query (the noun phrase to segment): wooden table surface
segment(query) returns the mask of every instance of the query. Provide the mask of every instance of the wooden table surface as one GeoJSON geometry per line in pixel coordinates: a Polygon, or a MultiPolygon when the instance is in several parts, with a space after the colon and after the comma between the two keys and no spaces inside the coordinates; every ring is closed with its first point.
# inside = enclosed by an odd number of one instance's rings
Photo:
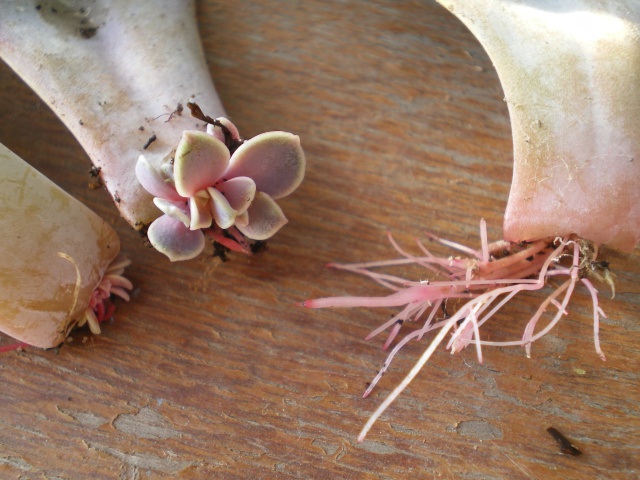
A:
{"type": "MultiPolygon", "coordinates": [[[[267,130],[287,130],[301,136],[308,160],[307,176],[299,191],[280,202],[291,221],[270,243],[268,253],[250,258],[234,255],[225,263],[207,256],[175,265],[150,248],[120,218],[105,191],[89,189],[89,159],[60,121],[4,64],[0,66],[0,140],[114,225],[133,264],[126,273],[136,286],[131,303],[119,303],[115,318],[98,337],[81,330],[58,352],[29,348],[0,355],[0,478],[106,478],[511,478],[636,478],[640,473],[639,303],[640,256],[604,250],[616,275],[616,298],[610,300],[603,286],[602,305],[610,317],[602,323],[601,341],[608,360],[603,363],[593,351],[590,298],[580,287],[562,324],[534,346],[529,360],[521,348],[486,348],[484,364],[478,364],[473,348],[454,356],[442,349],[377,423],[363,444],[355,438],[367,418],[417,359],[427,344],[417,341],[405,347],[369,399],[360,396],[386,357],[379,339],[363,340],[392,310],[306,310],[293,305],[304,298],[332,295],[386,293],[366,279],[324,268],[329,261],[353,262],[395,257],[384,236],[388,230],[407,247],[426,230],[477,247],[479,218],[488,220],[490,236],[498,239],[511,176],[511,140],[507,110],[495,71],[480,45],[452,15],[431,1],[263,2],[198,1],[198,21],[212,75],[227,111],[246,138],[267,130]],[[565,456],[544,429],[557,427],[584,452],[580,457],[565,456]]],[[[523,297],[484,331],[491,338],[517,338],[537,302],[523,297]]]]}

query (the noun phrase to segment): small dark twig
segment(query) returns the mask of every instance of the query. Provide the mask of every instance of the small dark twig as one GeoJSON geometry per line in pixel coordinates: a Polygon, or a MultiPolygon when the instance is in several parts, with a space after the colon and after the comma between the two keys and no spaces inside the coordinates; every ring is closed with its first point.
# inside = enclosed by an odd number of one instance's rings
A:
{"type": "Polygon", "coordinates": [[[232,154],[244,141],[240,139],[234,139],[232,134],[228,127],[227,127],[219,121],[210,117],[210,116],[204,114],[199,106],[194,102],[188,100],[187,106],[190,110],[193,117],[205,122],[221,128],[225,139],[225,144],[232,154]]]}
{"type": "Polygon", "coordinates": [[[146,150],[153,142],[157,140],[157,137],[154,133],[147,141],[143,146],[143,149],[146,150]]]}
{"type": "Polygon", "coordinates": [[[583,453],[576,447],[561,433],[553,427],[546,428],[546,430],[556,441],[560,447],[560,451],[563,453],[568,454],[573,456],[577,456],[583,453]]]}

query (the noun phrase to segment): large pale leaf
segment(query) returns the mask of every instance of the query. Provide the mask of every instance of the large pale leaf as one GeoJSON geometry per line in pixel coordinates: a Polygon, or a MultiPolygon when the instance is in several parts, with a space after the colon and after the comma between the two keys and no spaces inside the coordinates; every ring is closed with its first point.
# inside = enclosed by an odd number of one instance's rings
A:
{"type": "Polygon", "coordinates": [[[263,133],[249,140],[239,147],[231,158],[229,169],[225,174],[225,178],[244,176],[252,178],[255,182],[257,190],[266,193],[274,199],[280,198],[289,194],[297,188],[303,179],[305,170],[305,156],[300,144],[299,137],[290,133],[277,131],[263,133]]]}

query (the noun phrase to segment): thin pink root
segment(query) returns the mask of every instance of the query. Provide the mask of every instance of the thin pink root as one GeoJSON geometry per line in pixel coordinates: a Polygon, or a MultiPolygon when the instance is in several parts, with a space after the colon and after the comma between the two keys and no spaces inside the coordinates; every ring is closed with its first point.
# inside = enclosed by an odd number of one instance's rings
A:
{"type": "Polygon", "coordinates": [[[544,239],[526,244],[511,244],[507,242],[488,243],[484,219],[481,223],[481,248],[477,250],[427,234],[430,239],[468,255],[468,259],[435,257],[419,241],[420,257],[410,254],[401,249],[389,234],[390,242],[402,258],[384,261],[343,265],[331,263],[331,267],[365,275],[393,292],[384,297],[334,297],[306,300],[300,304],[308,308],[361,307],[403,307],[400,312],[368,335],[367,339],[389,330],[383,349],[388,348],[398,336],[404,324],[425,319],[422,327],[404,336],[390,352],[381,369],[366,390],[364,396],[369,394],[389,367],[394,357],[405,344],[432,331],[439,330],[435,338],[409,373],[372,415],[360,433],[358,440],[362,441],[375,421],[420,371],[438,346],[452,332],[445,347],[453,353],[458,352],[471,344],[475,345],[478,359],[482,363],[482,346],[524,346],[528,357],[533,343],[551,330],[567,312],[567,307],[576,284],[580,281],[587,287],[593,301],[594,341],[597,354],[605,361],[599,342],[599,319],[606,316],[598,304],[597,291],[587,278],[580,278],[583,271],[583,262],[593,262],[597,249],[574,237],[544,239]],[[543,290],[550,277],[567,277],[541,304],[529,321],[520,340],[499,342],[489,341],[481,339],[481,327],[520,292],[543,290]],[[377,268],[417,264],[436,274],[437,281],[410,281],[404,278],[379,272],[377,268]],[[542,330],[535,331],[539,321],[550,307],[556,310],[552,318],[542,330]],[[452,314],[446,311],[447,300],[462,299],[467,301],[452,314]],[[571,263],[560,262],[564,258],[571,258],[571,263]]]}
{"type": "Polygon", "coordinates": [[[30,345],[24,342],[16,342],[11,344],[0,346],[0,353],[3,353],[16,350],[22,348],[27,347],[30,345]]]}
{"type": "Polygon", "coordinates": [[[234,226],[226,231],[234,238],[231,238],[224,235],[222,231],[218,228],[212,228],[203,230],[206,234],[212,238],[213,240],[231,251],[242,253],[246,255],[252,255],[251,249],[245,238],[240,234],[234,226]]]}

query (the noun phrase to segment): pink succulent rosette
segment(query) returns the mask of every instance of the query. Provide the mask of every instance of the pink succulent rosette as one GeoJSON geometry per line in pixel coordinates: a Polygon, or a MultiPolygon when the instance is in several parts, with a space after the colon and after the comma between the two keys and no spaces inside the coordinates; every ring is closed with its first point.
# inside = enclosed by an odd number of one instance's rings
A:
{"type": "Polygon", "coordinates": [[[205,232],[228,248],[249,253],[247,240],[265,240],[273,236],[288,221],[275,200],[291,194],[303,180],[306,160],[297,135],[278,131],[264,133],[245,141],[241,140],[235,126],[227,118],[218,118],[215,125],[209,124],[206,132],[192,130],[184,132],[176,150],[173,161],[164,164],[158,169],[151,165],[144,156],[140,156],[136,166],[136,175],[142,186],[155,197],[153,202],[164,213],[150,225],[147,234],[152,245],[172,261],[187,260],[198,256],[205,248],[205,232]]]}

